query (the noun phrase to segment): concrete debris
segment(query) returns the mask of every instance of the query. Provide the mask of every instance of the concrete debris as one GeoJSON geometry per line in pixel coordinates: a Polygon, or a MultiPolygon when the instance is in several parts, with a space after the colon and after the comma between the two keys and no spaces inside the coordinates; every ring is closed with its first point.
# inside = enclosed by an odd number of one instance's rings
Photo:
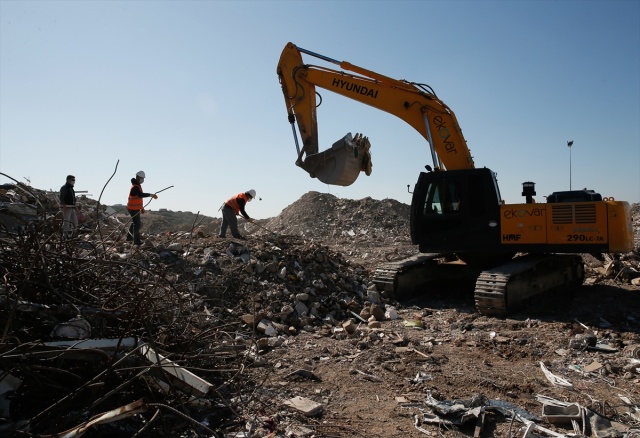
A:
{"type": "Polygon", "coordinates": [[[573,339],[570,340],[570,347],[576,349],[586,349],[591,347],[595,347],[597,343],[597,337],[594,333],[590,332],[588,333],[584,333],[576,334],[573,339]]]}
{"type": "Polygon", "coordinates": [[[168,359],[147,345],[143,345],[139,350],[142,355],[153,365],[161,369],[163,377],[168,378],[173,381],[173,386],[189,394],[196,394],[200,396],[207,395],[213,387],[213,385],[192,373],[168,359]]]}
{"type": "Polygon", "coordinates": [[[323,410],[322,404],[301,396],[297,396],[285,401],[284,404],[289,407],[300,412],[306,416],[314,416],[320,414],[323,410]]]}
{"type": "Polygon", "coordinates": [[[409,230],[409,206],[392,199],[377,201],[369,197],[359,200],[340,199],[330,194],[314,192],[309,192],[288,207],[277,217],[268,222],[267,228],[281,234],[323,241],[331,239],[338,242],[337,248],[348,257],[356,257],[360,259],[375,261],[384,260],[388,261],[397,260],[417,253],[416,249],[409,246],[410,240],[407,230],[409,230]],[[313,215],[309,215],[309,205],[314,207],[313,215]]]}
{"type": "MultiPolygon", "coordinates": [[[[640,428],[629,428],[625,426],[588,409],[575,402],[567,402],[540,395],[536,395],[536,399],[542,403],[542,417],[553,424],[573,425],[572,426],[577,436],[612,437],[632,437],[640,433],[640,428]]],[[[633,406],[628,398],[620,397],[626,404],[633,406]]],[[[551,435],[554,436],[567,436],[565,435],[551,435]]]]}
{"type": "Polygon", "coordinates": [[[573,420],[578,421],[582,419],[582,408],[576,403],[568,403],[568,404],[561,406],[554,404],[544,404],[542,408],[542,417],[551,423],[556,424],[569,423],[573,420]]]}
{"type": "MultiPolygon", "coordinates": [[[[233,242],[215,241],[186,233],[145,235],[145,245],[134,251],[124,242],[129,222],[109,221],[85,222],[77,239],[59,240],[56,195],[40,191],[41,204],[52,206],[28,223],[22,220],[20,227],[3,227],[1,264],[5,281],[0,288],[0,306],[12,320],[2,319],[15,346],[1,353],[0,359],[26,370],[43,361],[57,361],[52,366],[77,375],[71,388],[100,385],[113,401],[126,399],[134,388],[156,391],[152,398],[175,397],[177,388],[192,403],[191,396],[216,400],[218,404],[207,415],[227,416],[233,410],[222,392],[211,393],[211,387],[225,387],[245,365],[262,366],[266,364],[261,352],[278,346],[301,331],[314,332],[328,321],[335,325],[348,320],[350,313],[363,308],[362,293],[367,287],[365,270],[351,264],[340,254],[320,244],[286,236],[251,241],[251,247],[233,242]],[[116,374],[130,381],[125,391],[117,389],[119,383],[105,378],[123,366],[126,370],[116,374]],[[188,370],[184,364],[206,372],[206,379],[188,370]],[[131,346],[139,336],[148,344],[140,348],[131,346]],[[40,259],[32,259],[29,254],[41,254],[40,259]],[[146,362],[134,354],[138,350],[146,362]]],[[[21,413],[8,427],[18,429],[27,423],[30,431],[62,431],[81,410],[69,411],[55,401],[64,396],[64,392],[42,390],[42,382],[48,381],[43,368],[34,368],[12,399],[12,411],[21,413]],[[33,397],[41,399],[42,406],[15,411],[33,397]]],[[[87,396],[79,391],[66,394],[68,404],[87,396]]],[[[84,199],[83,208],[103,210],[96,204],[84,199]]],[[[94,411],[100,401],[99,397],[88,406],[94,411]]],[[[177,421],[176,428],[191,427],[177,421]]]]}
{"type": "Polygon", "coordinates": [[[85,318],[73,318],[71,320],[57,324],[53,329],[50,336],[54,338],[63,338],[80,340],[89,338],[91,335],[91,325],[85,318]]]}

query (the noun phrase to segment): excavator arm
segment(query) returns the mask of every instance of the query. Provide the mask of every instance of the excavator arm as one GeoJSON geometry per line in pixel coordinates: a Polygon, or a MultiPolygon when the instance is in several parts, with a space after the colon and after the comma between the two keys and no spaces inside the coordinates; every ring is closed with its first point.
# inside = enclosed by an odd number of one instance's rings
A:
{"type": "Polygon", "coordinates": [[[326,151],[319,153],[317,118],[316,109],[318,105],[316,86],[371,106],[396,116],[403,120],[419,132],[429,143],[434,168],[442,170],[467,169],[474,168],[473,160],[455,115],[451,109],[438,98],[430,87],[402,80],[397,80],[354,65],[347,62],[334,60],[288,43],[282,52],[277,69],[298,153],[296,164],[325,183],[346,186],[353,183],[361,170],[367,170],[366,161],[368,157],[368,138],[357,135],[354,140],[349,134],[326,151]],[[343,71],[303,63],[302,53],[321,59],[339,66],[343,71]],[[296,131],[296,123],[302,142],[301,149],[296,131]]]}

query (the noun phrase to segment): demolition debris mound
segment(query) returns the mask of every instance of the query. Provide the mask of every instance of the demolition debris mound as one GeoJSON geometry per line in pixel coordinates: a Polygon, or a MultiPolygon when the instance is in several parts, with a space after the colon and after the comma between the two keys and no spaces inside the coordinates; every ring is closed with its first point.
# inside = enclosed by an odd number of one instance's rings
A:
{"type": "Polygon", "coordinates": [[[404,258],[417,253],[416,247],[410,243],[409,224],[410,210],[409,206],[392,199],[376,200],[369,197],[359,200],[342,199],[330,194],[309,192],[285,209],[275,218],[268,222],[267,228],[279,234],[296,236],[321,242],[357,261],[370,269],[381,262],[404,258]]]}
{"type": "Polygon", "coordinates": [[[269,228],[282,234],[312,238],[329,239],[344,237],[353,237],[357,235],[367,235],[370,231],[379,234],[381,238],[385,238],[401,236],[406,237],[409,229],[409,206],[392,199],[376,200],[369,197],[359,200],[342,199],[330,194],[325,194],[311,191],[306,194],[285,209],[275,218],[269,222],[269,228]]]}

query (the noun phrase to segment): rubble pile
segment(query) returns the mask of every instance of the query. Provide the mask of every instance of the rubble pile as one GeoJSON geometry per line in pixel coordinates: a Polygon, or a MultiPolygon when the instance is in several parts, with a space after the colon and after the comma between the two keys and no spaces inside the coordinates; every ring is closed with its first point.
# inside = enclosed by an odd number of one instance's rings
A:
{"type": "Polygon", "coordinates": [[[634,251],[624,254],[603,254],[599,255],[585,254],[581,254],[585,265],[585,284],[591,284],[604,283],[608,284],[625,283],[640,286],[640,204],[636,203],[631,206],[632,214],[632,224],[634,232],[634,251]]]}
{"type": "Polygon", "coordinates": [[[369,197],[359,200],[342,199],[330,194],[311,191],[285,209],[275,218],[268,222],[267,228],[278,233],[303,237],[323,242],[368,266],[384,260],[390,261],[404,258],[417,253],[416,247],[411,244],[409,229],[410,207],[393,199],[375,200],[369,197]]]}
{"type": "MultiPolygon", "coordinates": [[[[59,205],[59,192],[36,189],[22,183],[17,182],[16,184],[7,184],[0,186],[0,228],[11,233],[18,232],[32,223],[41,219],[47,219],[51,233],[60,230],[62,223],[62,215],[59,205]]],[[[117,211],[83,195],[77,197],[78,205],[76,210],[80,229],[93,228],[98,224],[102,223],[114,225],[119,223],[116,217],[117,211]]]]}
{"type": "MultiPolygon", "coordinates": [[[[129,220],[119,220],[114,212],[92,200],[82,199],[83,221],[77,237],[62,241],[56,193],[15,186],[0,189],[0,351],[0,433],[80,436],[88,430],[103,436],[317,436],[304,427],[310,417],[323,414],[323,402],[331,397],[301,397],[290,387],[278,395],[262,384],[275,373],[300,388],[321,380],[313,371],[314,365],[333,362],[356,378],[380,384],[378,364],[395,373],[412,370],[394,347],[418,357],[431,373],[450,361],[432,353],[435,345],[482,349],[487,356],[524,357],[533,343],[540,350],[549,348],[532,340],[522,343],[520,330],[543,331],[536,323],[497,323],[492,319],[453,310],[447,313],[381,299],[369,280],[377,263],[416,254],[409,238],[409,207],[394,200],[348,200],[311,191],[271,219],[242,225],[248,240],[218,239],[197,226],[186,230],[143,229],[144,244],[137,249],[124,241],[129,220]],[[500,326],[501,334],[481,341],[472,337],[500,326]],[[30,214],[19,213],[18,205],[29,205],[30,214]],[[411,334],[400,334],[404,326],[411,334]]],[[[629,254],[601,257],[585,255],[588,285],[635,284],[640,276],[638,250],[629,254]]],[[[610,362],[610,369],[624,369],[628,380],[638,379],[636,368],[610,362]]],[[[629,314],[624,330],[636,331],[640,317],[629,314]]],[[[633,205],[636,237],[640,236],[640,204],[633,205]]],[[[629,349],[640,341],[631,335],[619,342],[629,349]]],[[[415,377],[421,384],[429,380],[419,375],[415,377]]]]}
{"type": "Polygon", "coordinates": [[[5,421],[0,430],[22,430],[37,434],[83,429],[96,415],[110,418],[113,410],[132,410],[128,419],[98,427],[118,434],[143,430],[155,436],[175,436],[185,430],[213,433],[206,424],[220,424],[222,418],[232,417],[234,396],[249,385],[242,381],[242,368],[260,361],[259,350],[280,344],[289,336],[347,319],[352,311],[360,311],[367,289],[366,270],[345,260],[342,255],[312,241],[290,236],[253,238],[245,245],[233,241],[205,239],[201,233],[169,233],[148,236],[139,251],[124,244],[123,225],[101,224],[93,230],[82,230],[77,238],[61,241],[55,225],[55,214],[45,214],[14,232],[3,229],[0,292],[1,322],[4,329],[0,353],[0,370],[4,380],[13,382],[1,395],[5,421]],[[169,406],[181,406],[181,412],[175,413],[169,406]],[[187,376],[187,368],[199,373],[187,376]],[[144,423],[155,418],[155,425],[144,423]]]}
{"type": "MultiPolygon", "coordinates": [[[[204,235],[211,235],[219,231],[221,220],[220,218],[212,218],[199,213],[183,212],[175,212],[163,209],[157,210],[151,210],[146,206],[143,220],[145,232],[149,234],[157,234],[176,233],[182,231],[189,231],[193,230],[204,235]]],[[[130,215],[124,206],[112,206],[117,212],[116,216],[122,223],[130,223],[130,215]]]]}
{"type": "MultiPolygon", "coordinates": [[[[223,336],[220,322],[214,312],[204,313],[204,299],[189,292],[190,278],[178,280],[179,273],[164,271],[158,258],[139,257],[133,260],[114,251],[109,240],[98,241],[93,235],[60,243],[45,231],[48,221],[44,220],[2,243],[2,284],[0,288],[0,302],[4,332],[0,364],[3,376],[14,383],[1,394],[5,421],[1,426],[3,431],[19,430],[34,433],[68,432],[74,437],[97,415],[109,418],[113,410],[128,411],[132,402],[136,403],[129,418],[103,430],[122,434],[146,428],[142,418],[133,414],[157,411],[158,422],[148,430],[160,427],[169,433],[184,428],[184,419],[173,422],[174,427],[167,427],[167,419],[159,413],[169,412],[169,418],[174,406],[188,402],[196,395],[204,396],[242,363],[235,350],[227,351],[211,339],[223,336]],[[173,376],[178,363],[187,356],[190,365],[208,369],[214,378],[204,384],[199,377],[173,376]],[[154,407],[142,399],[155,400],[154,407]]],[[[213,414],[227,408],[213,406],[213,414]]]]}

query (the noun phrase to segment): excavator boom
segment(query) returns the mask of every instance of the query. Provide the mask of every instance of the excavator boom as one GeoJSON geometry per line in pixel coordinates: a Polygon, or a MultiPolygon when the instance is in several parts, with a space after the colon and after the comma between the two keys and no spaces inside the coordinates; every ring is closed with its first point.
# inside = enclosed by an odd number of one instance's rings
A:
{"type": "Polygon", "coordinates": [[[401,118],[421,134],[429,142],[434,167],[440,169],[474,169],[473,160],[455,115],[433,92],[429,87],[402,80],[396,80],[349,63],[334,60],[288,43],[282,52],[277,70],[298,151],[297,165],[327,184],[350,185],[362,170],[366,170],[366,163],[362,166],[362,161],[367,159],[368,148],[363,139],[360,144],[347,136],[333,145],[330,149],[320,153],[318,143],[316,86],[376,108],[401,118]],[[343,71],[303,63],[302,53],[339,65],[343,71]],[[302,141],[301,149],[297,139],[295,122],[302,141]]]}

